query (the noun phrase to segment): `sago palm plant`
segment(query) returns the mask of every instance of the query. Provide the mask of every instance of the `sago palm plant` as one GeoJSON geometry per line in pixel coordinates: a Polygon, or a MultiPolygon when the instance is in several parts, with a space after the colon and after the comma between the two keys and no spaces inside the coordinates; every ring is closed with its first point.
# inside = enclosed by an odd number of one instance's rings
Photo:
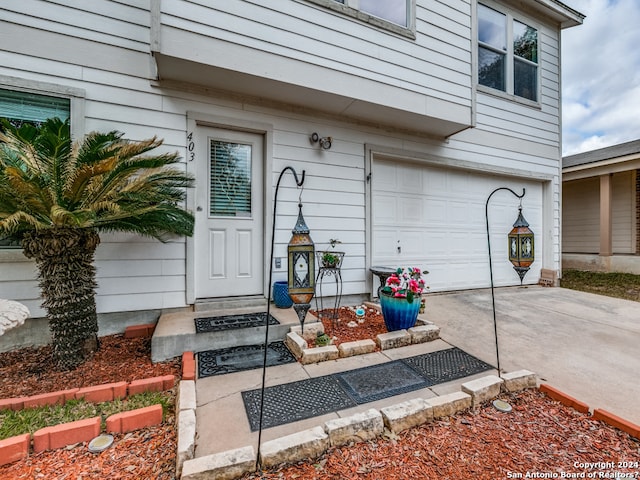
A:
{"type": "Polygon", "coordinates": [[[187,188],[192,186],[193,179],[180,168],[178,154],[146,154],[163,143],[155,138],[137,142],[124,140],[119,132],[91,133],[80,142],[72,143],[69,122],[51,118],[39,126],[25,124],[17,128],[3,120],[0,135],[0,237],[7,236],[20,240],[25,255],[36,262],[43,302],[49,320],[54,358],[59,368],[66,370],[75,368],[97,350],[97,319],[95,299],[96,277],[94,253],[100,241],[99,232],[112,231],[129,232],[159,238],[167,234],[192,235],[194,217],[180,206],[187,188]]]}

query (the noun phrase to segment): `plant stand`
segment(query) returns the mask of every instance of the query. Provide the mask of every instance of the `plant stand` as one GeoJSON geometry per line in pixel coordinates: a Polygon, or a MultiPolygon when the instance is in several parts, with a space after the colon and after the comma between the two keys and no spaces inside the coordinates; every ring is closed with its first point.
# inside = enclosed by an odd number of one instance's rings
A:
{"type": "Polygon", "coordinates": [[[315,291],[316,309],[319,321],[326,318],[331,320],[334,327],[339,319],[339,310],[342,294],[343,283],[341,275],[341,265],[344,252],[336,252],[341,253],[339,263],[333,267],[322,266],[321,256],[322,252],[317,252],[319,267],[315,285],[316,293],[315,291]],[[324,299],[322,295],[322,291],[323,281],[327,276],[330,280],[332,276],[335,281],[336,291],[335,300],[331,308],[327,307],[325,311],[324,299]]]}

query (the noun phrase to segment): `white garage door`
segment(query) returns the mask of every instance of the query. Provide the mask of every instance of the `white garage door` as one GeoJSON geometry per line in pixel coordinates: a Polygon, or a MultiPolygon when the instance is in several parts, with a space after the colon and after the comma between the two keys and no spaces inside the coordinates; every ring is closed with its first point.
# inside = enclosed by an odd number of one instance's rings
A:
{"type": "MultiPolygon", "coordinates": [[[[519,194],[526,188],[526,194],[523,200],[523,214],[535,234],[535,261],[523,283],[534,283],[538,281],[542,254],[542,186],[541,182],[491,176],[463,170],[436,167],[390,160],[374,160],[372,167],[371,197],[372,201],[372,266],[417,266],[429,271],[426,280],[432,291],[442,291],[486,287],[490,286],[490,278],[485,213],[485,204],[492,191],[500,187],[507,187],[519,194]]],[[[495,286],[518,285],[521,281],[508,260],[507,237],[517,216],[519,200],[508,191],[500,191],[493,195],[489,204],[489,217],[495,286]]]]}

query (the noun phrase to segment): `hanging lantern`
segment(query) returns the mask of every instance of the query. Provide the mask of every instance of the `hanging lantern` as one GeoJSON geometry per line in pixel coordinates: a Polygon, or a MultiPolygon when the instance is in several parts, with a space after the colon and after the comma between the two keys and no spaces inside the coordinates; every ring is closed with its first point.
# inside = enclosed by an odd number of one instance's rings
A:
{"type": "Polygon", "coordinates": [[[310,302],[314,295],[315,287],[315,266],[314,257],[315,253],[314,244],[309,234],[309,229],[302,214],[302,203],[299,203],[299,212],[296,224],[292,232],[292,236],[288,246],[288,292],[290,297],[294,303],[293,307],[297,314],[303,331],[304,325],[304,320],[311,305],[310,302]]]}
{"type": "Polygon", "coordinates": [[[520,204],[519,209],[519,213],[511,231],[508,236],[509,246],[509,259],[514,266],[514,270],[518,273],[522,284],[524,278],[534,260],[534,233],[530,230],[528,222],[524,218],[522,214],[522,207],[520,204]]]}

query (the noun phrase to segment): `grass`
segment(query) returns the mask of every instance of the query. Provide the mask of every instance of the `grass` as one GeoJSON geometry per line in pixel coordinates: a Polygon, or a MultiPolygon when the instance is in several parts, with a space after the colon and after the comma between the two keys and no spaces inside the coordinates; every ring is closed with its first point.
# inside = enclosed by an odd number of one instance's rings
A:
{"type": "Polygon", "coordinates": [[[640,275],[629,274],[625,273],[611,273],[571,270],[564,270],[561,282],[562,287],[576,290],[630,300],[636,301],[640,301],[640,275]]]}
{"type": "Polygon", "coordinates": [[[17,411],[7,410],[0,411],[0,440],[26,433],[32,434],[39,429],[64,423],[100,416],[102,420],[102,428],[104,429],[107,417],[114,414],[146,407],[158,404],[162,405],[164,416],[173,409],[173,394],[169,392],[147,392],[126,398],[126,399],[100,403],[92,403],[81,400],[71,400],[62,405],[47,406],[25,409],[17,411]]]}

